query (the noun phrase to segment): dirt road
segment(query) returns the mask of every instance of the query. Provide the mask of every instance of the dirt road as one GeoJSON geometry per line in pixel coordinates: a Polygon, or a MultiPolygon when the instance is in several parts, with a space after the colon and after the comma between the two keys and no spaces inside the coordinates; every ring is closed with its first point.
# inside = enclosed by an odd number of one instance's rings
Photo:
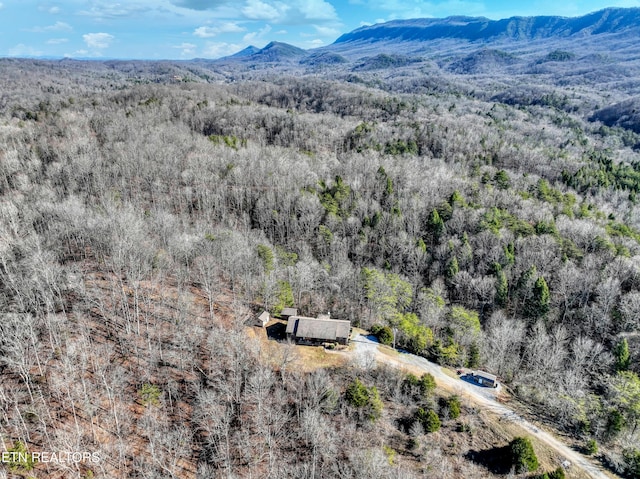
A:
{"type": "Polygon", "coordinates": [[[423,358],[409,353],[401,352],[397,354],[388,355],[381,352],[379,343],[370,337],[357,335],[352,341],[355,346],[354,352],[357,356],[357,360],[364,366],[370,365],[372,361],[383,362],[400,367],[405,366],[416,368],[433,375],[438,385],[459,395],[489,411],[494,413],[502,419],[515,423],[529,433],[555,450],[558,454],[562,461],[569,461],[571,468],[580,468],[590,477],[594,479],[610,479],[617,476],[612,475],[600,466],[574,450],[549,433],[540,429],[536,426],[519,415],[507,406],[496,401],[499,389],[482,387],[451,376],[445,373],[442,367],[423,358]]]}

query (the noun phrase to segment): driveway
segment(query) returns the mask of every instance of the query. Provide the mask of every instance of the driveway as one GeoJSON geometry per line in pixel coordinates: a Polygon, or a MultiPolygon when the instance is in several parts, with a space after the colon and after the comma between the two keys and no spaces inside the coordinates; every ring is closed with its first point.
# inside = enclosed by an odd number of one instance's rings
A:
{"type": "Polygon", "coordinates": [[[400,350],[396,356],[391,349],[391,354],[386,354],[380,351],[380,344],[371,336],[365,336],[358,334],[352,340],[357,361],[364,367],[370,367],[375,362],[382,362],[399,367],[407,366],[413,369],[418,369],[433,376],[439,387],[446,389],[475,404],[497,415],[503,420],[507,420],[516,424],[539,440],[545,443],[557,452],[562,462],[567,461],[574,467],[580,468],[590,477],[594,479],[609,479],[616,477],[585,456],[577,452],[550,433],[542,430],[519,415],[513,410],[504,404],[498,402],[497,398],[500,392],[500,388],[488,388],[453,377],[446,373],[442,367],[421,357],[400,350]]]}

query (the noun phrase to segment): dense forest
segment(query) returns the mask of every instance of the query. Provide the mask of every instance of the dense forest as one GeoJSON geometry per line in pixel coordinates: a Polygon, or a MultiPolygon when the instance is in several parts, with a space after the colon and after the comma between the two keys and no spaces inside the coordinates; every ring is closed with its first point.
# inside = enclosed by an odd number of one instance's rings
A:
{"type": "MultiPolygon", "coordinates": [[[[591,95],[568,97],[564,91],[513,89],[498,97],[492,86],[417,73],[389,78],[374,72],[322,78],[277,72],[247,73],[242,81],[187,81],[189,72],[132,73],[95,63],[3,60],[0,70],[0,436],[7,449],[97,451],[102,461],[60,464],[17,462],[0,471],[0,477],[155,478],[364,478],[561,477],[552,459],[534,467],[486,465],[470,449],[502,451],[513,438],[480,410],[436,389],[428,376],[418,377],[388,366],[344,361],[323,368],[302,361],[300,347],[263,340],[247,323],[264,308],[274,314],[291,305],[312,316],[326,311],[389,342],[394,331],[397,346],[446,366],[480,368],[497,375],[519,405],[619,476],[640,476],[640,208],[640,134],[587,117],[598,101],[591,95]]],[[[511,449],[527,448],[515,439],[511,449]]],[[[567,477],[584,477],[569,468],[567,477]]]]}

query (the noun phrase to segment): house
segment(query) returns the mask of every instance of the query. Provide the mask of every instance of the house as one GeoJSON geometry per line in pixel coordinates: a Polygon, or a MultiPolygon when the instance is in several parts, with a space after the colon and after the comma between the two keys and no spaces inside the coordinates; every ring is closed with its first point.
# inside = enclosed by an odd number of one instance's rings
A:
{"type": "Polygon", "coordinates": [[[256,322],[256,326],[265,327],[269,321],[270,320],[270,316],[269,312],[265,311],[263,311],[257,318],[256,322]]]}
{"type": "Polygon", "coordinates": [[[473,381],[483,386],[497,388],[498,384],[497,376],[481,371],[473,371],[469,374],[473,381]]]}
{"type": "Polygon", "coordinates": [[[287,320],[291,317],[293,316],[297,316],[298,312],[297,308],[284,308],[280,314],[280,317],[285,320],[287,320]]]}
{"type": "Polygon", "coordinates": [[[310,344],[337,343],[346,345],[348,343],[351,330],[350,321],[324,318],[316,318],[297,316],[290,316],[288,322],[286,332],[287,338],[301,344],[310,344]]]}

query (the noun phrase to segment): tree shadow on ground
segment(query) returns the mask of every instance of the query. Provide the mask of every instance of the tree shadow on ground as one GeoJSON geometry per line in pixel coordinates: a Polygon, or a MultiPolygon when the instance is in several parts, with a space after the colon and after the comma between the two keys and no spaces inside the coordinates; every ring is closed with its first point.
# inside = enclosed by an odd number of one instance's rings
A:
{"type": "Polygon", "coordinates": [[[511,470],[511,462],[509,445],[501,447],[495,447],[490,449],[478,451],[474,450],[471,450],[464,456],[468,459],[476,463],[485,467],[494,474],[508,474],[511,470]]]}

